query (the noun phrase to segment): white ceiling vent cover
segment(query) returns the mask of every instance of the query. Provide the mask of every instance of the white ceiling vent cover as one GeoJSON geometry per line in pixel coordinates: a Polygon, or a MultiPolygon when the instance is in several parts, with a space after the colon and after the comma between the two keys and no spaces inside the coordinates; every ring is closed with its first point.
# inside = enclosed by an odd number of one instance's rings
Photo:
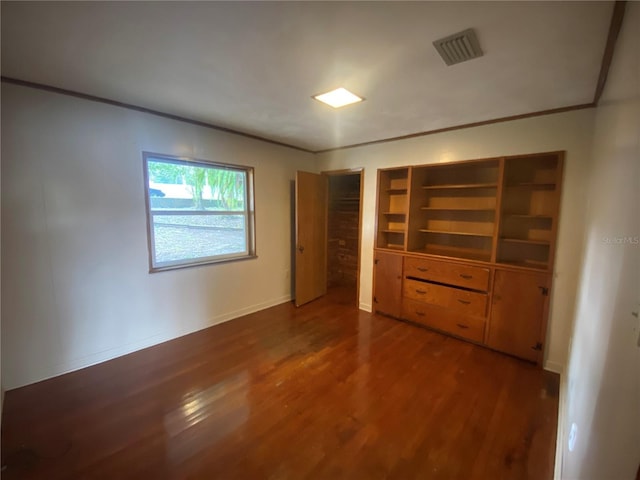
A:
{"type": "Polygon", "coordinates": [[[483,54],[476,36],[472,28],[463,31],[432,42],[438,52],[448,66],[476,58],[482,56],[483,54]]]}

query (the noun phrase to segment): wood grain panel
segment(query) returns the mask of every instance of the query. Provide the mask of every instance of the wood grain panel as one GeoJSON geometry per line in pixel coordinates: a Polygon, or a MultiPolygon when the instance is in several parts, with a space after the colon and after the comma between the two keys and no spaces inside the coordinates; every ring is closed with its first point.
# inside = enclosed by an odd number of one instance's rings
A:
{"type": "Polygon", "coordinates": [[[327,219],[328,205],[327,201],[328,189],[327,176],[299,171],[296,174],[295,199],[296,217],[295,276],[295,301],[298,306],[309,302],[325,294],[327,290],[327,219]]]}
{"type": "Polygon", "coordinates": [[[488,333],[487,344],[492,348],[526,359],[540,363],[542,358],[546,326],[545,321],[548,305],[548,294],[551,284],[550,274],[496,270],[495,275],[491,311],[490,325],[488,333]]]}
{"type": "Polygon", "coordinates": [[[374,286],[373,309],[377,312],[387,314],[396,317],[400,317],[401,307],[402,285],[402,277],[403,255],[395,254],[380,251],[376,251],[374,262],[374,286]]]}

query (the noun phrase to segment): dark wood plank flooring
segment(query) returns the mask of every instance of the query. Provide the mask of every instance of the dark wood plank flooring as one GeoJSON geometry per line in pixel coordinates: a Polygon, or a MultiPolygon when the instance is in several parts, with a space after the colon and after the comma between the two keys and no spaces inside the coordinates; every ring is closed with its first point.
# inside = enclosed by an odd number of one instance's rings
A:
{"type": "Polygon", "coordinates": [[[3,479],[315,479],[551,479],[553,475],[558,398],[558,377],[524,362],[408,324],[357,310],[348,299],[337,292],[298,309],[287,303],[108,362],[6,393],[2,425],[3,479]]]}

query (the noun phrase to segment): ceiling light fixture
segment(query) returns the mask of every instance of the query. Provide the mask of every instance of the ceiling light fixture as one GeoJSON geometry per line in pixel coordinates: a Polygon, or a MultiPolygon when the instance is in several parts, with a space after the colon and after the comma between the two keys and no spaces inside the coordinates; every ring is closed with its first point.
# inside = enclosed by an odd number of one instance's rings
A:
{"type": "Polygon", "coordinates": [[[364,99],[341,87],[326,93],[313,96],[312,98],[329,105],[334,108],[338,108],[347,105],[363,101],[364,99]]]}

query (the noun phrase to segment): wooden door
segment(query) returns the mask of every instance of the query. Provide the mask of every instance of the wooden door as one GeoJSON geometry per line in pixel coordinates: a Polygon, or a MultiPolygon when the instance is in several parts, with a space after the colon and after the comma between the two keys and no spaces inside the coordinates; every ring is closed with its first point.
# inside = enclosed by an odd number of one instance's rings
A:
{"type": "Polygon", "coordinates": [[[550,285],[550,274],[542,273],[500,270],[496,269],[495,274],[491,312],[487,343],[490,347],[540,364],[542,360],[543,348],[546,326],[546,318],[550,285]]]}
{"type": "Polygon", "coordinates": [[[299,306],[309,302],[325,294],[327,290],[327,186],[327,176],[298,171],[296,175],[295,196],[296,223],[295,228],[295,305],[299,306]]]}
{"type": "Polygon", "coordinates": [[[374,262],[374,286],[373,311],[386,314],[399,318],[401,315],[402,289],[402,279],[403,257],[397,254],[376,251],[374,262]]]}

